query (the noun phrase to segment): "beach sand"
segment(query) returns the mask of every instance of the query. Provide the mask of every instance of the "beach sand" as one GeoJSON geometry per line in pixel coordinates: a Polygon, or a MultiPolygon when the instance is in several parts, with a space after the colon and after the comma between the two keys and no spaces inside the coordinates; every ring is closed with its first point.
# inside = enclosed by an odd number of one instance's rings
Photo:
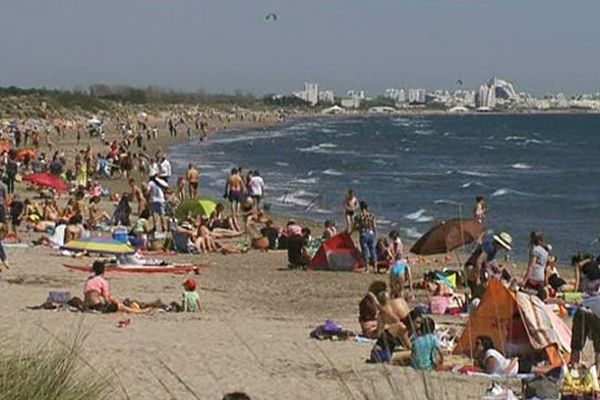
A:
{"type": "MultiPolygon", "coordinates": [[[[7,250],[13,266],[0,282],[2,292],[0,330],[13,343],[28,347],[35,343],[53,343],[70,340],[78,330],[87,335],[81,356],[112,381],[124,398],[123,387],[130,399],[165,399],[174,396],[179,399],[218,399],[227,391],[244,390],[255,399],[344,399],[359,398],[396,399],[427,399],[425,388],[432,393],[429,398],[464,399],[481,397],[490,381],[444,373],[422,374],[409,368],[366,364],[371,345],[349,341],[345,342],[319,341],[309,338],[309,331],[327,319],[334,319],[347,329],[358,330],[357,304],[374,276],[369,274],[294,271],[286,270],[285,252],[262,253],[254,251],[244,255],[177,256],[178,261],[209,263],[211,267],[198,276],[201,301],[207,311],[196,314],[183,314],[156,312],[150,315],[95,315],[56,311],[29,310],[25,307],[42,303],[50,290],[66,290],[80,296],[87,274],[67,270],[62,264],[87,262],[57,256],[48,248],[7,250]],[[117,328],[118,321],[129,317],[132,322],[127,328],[117,328]],[[187,384],[197,397],[187,390],[187,384]]],[[[108,277],[113,295],[149,301],[159,298],[167,302],[180,299],[184,276],[112,275],[108,277]]]]}
{"type": "MultiPolygon", "coordinates": [[[[365,364],[372,345],[354,342],[319,341],[309,338],[310,331],[327,319],[334,319],[346,329],[358,331],[357,306],[369,284],[377,277],[371,274],[293,271],[286,268],[286,252],[252,252],[242,255],[207,255],[168,257],[169,261],[206,263],[210,266],[198,276],[201,302],[207,311],[196,314],[183,314],[156,312],[149,315],[98,315],[26,309],[44,302],[50,290],[68,290],[79,297],[88,274],[66,270],[62,263],[85,264],[91,260],[60,257],[48,248],[37,248],[7,250],[12,269],[4,272],[0,281],[0,327],[1,337],[14,348],[46,344],[58,346],[73,339],[78,331],[86,337],[81,353],[82,359],[114,384],[117,399],[219,399],[227,392],[241,390],[258,399],[479,399],[491,382],[487,379],[468,377],[447,373],[419,373],[410,368],[365,364]],[[117,328],[118,320],[131,318],[131,324],[125,328],[117,328]]],[[[108,277],[114,297],[150,301],[159,298],[166,302],[180,301],[184,276],[112,275],[108,277]]],[[[122,191],[125,187],[123,180],[101,182],[112,190],[122,191]]],[[[165,149],[174,142],[163,135],[152,147],[165,149]]],[[[72,139],[57,143],[61,148],[72,149],[75,143],[72,139]]],[[[464,321],[457,317],[452,322],[459,328],[464,321]]],[[[110,209],[110,203],[103,201],[104,206],[110,209]]]]}

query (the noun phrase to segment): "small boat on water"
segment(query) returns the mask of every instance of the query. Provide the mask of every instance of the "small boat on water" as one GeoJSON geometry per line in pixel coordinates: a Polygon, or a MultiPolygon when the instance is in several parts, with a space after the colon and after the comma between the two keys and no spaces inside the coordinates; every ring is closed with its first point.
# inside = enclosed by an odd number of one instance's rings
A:
{"type": "MultiPolygon", "coordinates": [[[[201,269],[205,269],[209,267],[205,265],[177,264],[154,266],[126,265],[120,265],[112,264],[106,266],[105,273],[136,273],[159,274],[188,274],[190,273],[199,274],[201,269]]],[[[92,273],[92,265],[80,265],[62,264],[67,268],[73,271],[87,272],[92,273]]]]}

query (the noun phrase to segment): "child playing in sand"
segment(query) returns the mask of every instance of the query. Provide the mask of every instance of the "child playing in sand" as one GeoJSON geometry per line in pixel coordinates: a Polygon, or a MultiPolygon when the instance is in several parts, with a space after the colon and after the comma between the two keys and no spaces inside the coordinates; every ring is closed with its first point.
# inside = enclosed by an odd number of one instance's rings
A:
{"type": "Polygon", "coordinates": [[[182,304],[182,308],[183,312],[192,312],[203,311],[200,302],[199,296],[196,291],[197,283],[195,279],[191,278],[186,280],[183,284],[184,288],[182,304]]]}
{"type": "Polygon", "coordinates": [[[441,350],[441,345],[435,333],[435,322],[430,317],[423,317],[419,329],[419,336],[412,341],[411,356],[411,366],[418,370],[430,371],[439,368],[443,362],[443,356],[441,350]]]}

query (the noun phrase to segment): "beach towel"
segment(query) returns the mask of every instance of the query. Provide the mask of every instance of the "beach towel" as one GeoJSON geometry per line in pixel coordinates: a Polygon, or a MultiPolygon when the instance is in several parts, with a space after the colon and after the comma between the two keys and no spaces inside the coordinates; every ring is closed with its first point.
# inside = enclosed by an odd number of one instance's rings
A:
{"type": "Polygon", "coordinates": [[[53,235],[49,238],[50,243],[52,248],[58,248],[64,246],[65,231],[67,226],[64,224],[62,224],[55,227],[53,235]]]}

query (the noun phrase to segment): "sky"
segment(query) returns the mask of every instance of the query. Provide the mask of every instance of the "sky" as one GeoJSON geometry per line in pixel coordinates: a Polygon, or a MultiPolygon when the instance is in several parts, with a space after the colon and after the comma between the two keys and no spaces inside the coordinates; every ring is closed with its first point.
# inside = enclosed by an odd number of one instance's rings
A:
{"type": "Polygon", "coordinates": [[[512,81],[518,90],[541,94],[561,91],[568,94],[600,91],[600,54],[598,42],[600,35],[600,1],[590,0],[414,0],[17,0],[1,0],[0,12],[0,86],[71,88],[99,83],[145,86],[151,85],[188,91],[275,93],[301,89],[304,82],[314,82],[339,94],[351,89],[364,89],[370,94],[380,93],[387,87],[453,88],[459,78],[466,88],[474,89],[494,75],[512,81]],[[265,21],[266,13],[277,13],[277,21],[265,21]]]}

